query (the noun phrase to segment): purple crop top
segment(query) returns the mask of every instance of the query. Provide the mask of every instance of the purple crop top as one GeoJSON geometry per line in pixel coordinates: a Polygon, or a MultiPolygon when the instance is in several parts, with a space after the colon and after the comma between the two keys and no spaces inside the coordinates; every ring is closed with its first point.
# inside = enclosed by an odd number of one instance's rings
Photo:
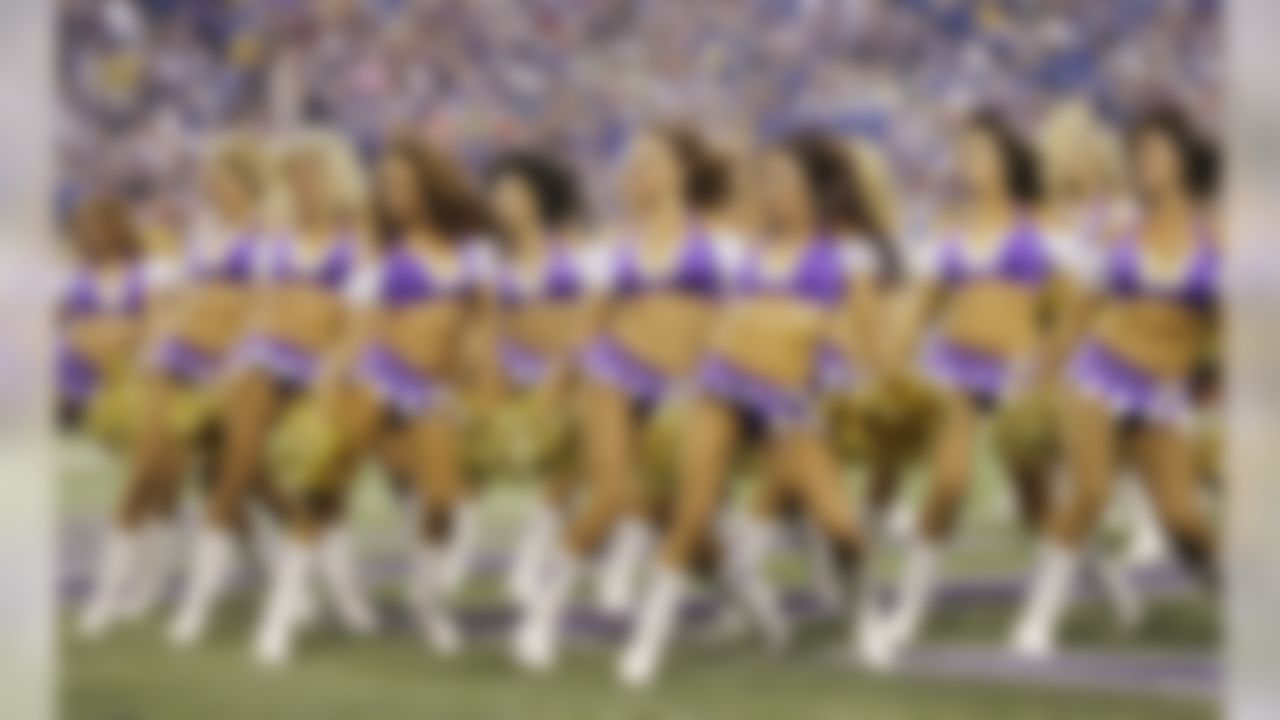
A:
{"type": "Polygon", "coordinates": [[[334,292],[344,289],[359,265],[359,246],[353,238],[343,238],[335,240],[315,259],[304,259],[300,245],[296,238],[285,238],[271,244],[266,261],[266,275],[274,283],[310,283],[334,292]]]}
{"type": "Polygon", "coordinates": [[[872,259],[866,248],[853,240],[845,241],[825,236],[813,240],[790,267],[780,272],[772,273],[765,266],[762,250],[757,248],[744,262],[734,285],[736,291],[745,295],[786,294],[828,308],[836,307],[846,297],[854,275],[871,267],[872,259]]]}
{"type": "Polygon", "coordinates": [[[385,307],[395,308],[438,300],[458,298],[472,294],[483,288],[492,274],[494,263],[485,246],[470,243],[459,250],[459,266],[448,274],[429,266],[429,262],[422,254],[402,245],[389,251],[372,277],[371,287],[355,291],[358,297],[368,298],[385,307]]]}
{"type": "Polygon", "coordinates": [[[147,267],[141,263],[134,263],[125,270],[119,286],[115,288],[109,287],[102,276],[90,269],[84,269],[77,273],[64,292],[60,302],[60,309],[65,316],[78,318],[107,314],[137,315],[143,311],[148,293],[147,267]]]}
{"type": "Polygon", "coordinates": [[[188,276],[194,280],[204,282],[218,282],[232,284],[251,284],[258,279],[265,248],[260,233],[246,230],[224,245],[198,239],[187,249],[186,264],[188,276]]]}
{"type": "Polygon", "coordinates": [[[655,292],[673,292],[708,298],[717,296],[725,290],[727,277],[725,270],[724,250],[725,244],[704,231],[694,229],[683,242],[670,268],[650,273],[643,267],[635,241],[624,243],[614,251],[610,264],[611,288],[619,297],[627,298],[655,292]]]}
{"type": "Polygon", "coordinates": [[[981,279],[1001,280],[1025,286],[1039,286],[1053,274],[1055,266],[1054,254],[1045,235],[1031,221],[1021,220],[1003,238],[998,249],[988,258],[974,258],[959,235],[950,235],[934,248],[922,272],[948,287],[953,288],[981,279]]]}
{"type": "Polygon", "coordinates": [[[512,307],[538,301],[555,302],[570,302],[581,297],[588,286],[577,257],[572,248],[556,243],[532,277],[523,277],[517,268],[510,264],[505,265],[499,269],[497,278],[499,295],[503,304],[512,307]]]}
{"type": "Polygon", "coordinates": [[[1196,248],[1179,276],[1166,280],[1144,277],[1141,261],[1140,243],[1132,234],[1109,251],[1101,271],[1101,286],[1108,294],[1122,298],[1150,297],[1167,299],[1198,310],[1212,308],[1216,303],[1220,290],[1220,255],[1212,241],[1203,235],[1198,239],[1196,248]]]}

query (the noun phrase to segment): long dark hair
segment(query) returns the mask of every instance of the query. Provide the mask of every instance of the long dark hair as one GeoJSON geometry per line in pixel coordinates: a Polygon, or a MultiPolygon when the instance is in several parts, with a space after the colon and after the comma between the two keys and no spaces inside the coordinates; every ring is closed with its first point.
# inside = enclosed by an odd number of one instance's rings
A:
{"type": "Polygon", "coordinates": [[[1221,159],[1217,145],[1199,130],[1178,106],[1171,104],[1162,104],[1151,107],[1137,117],[1128,130],[1127,145],[1131,154],[1135,152],[1140,138],[1149,133],[1163,135],[1171,141],[1179,154],[1183,187],[1193,199],[1199,202],[1209,202],[1216,198],[1221,174],[1221,159]]]}
{"type": "Polygon", "coordinates": [[[498,157],[489,168],[486,174],[487,183],[494,184],[506,176],[518,177],[530,189],[537,207],[540,221],[547,229],[561,230],[583,219],[584,207],[578,181],[570,166],[549,154],[533,150],[524,149],[510,152],[498,157]]]}
{"type": "Polygon", "coordinates": [[[121,198],[111,193],[98,193],[83,200],[75,209],[71,219],[71,229],[75,239],[78,254],[88,263],[99,264],[113,260],[135,261],[142,255],[142,243],[128,204],[121,198]],[[105,245],[91,246],[85,244],[85,234],[92,232],[108,238],[105,245]]]}
{"type": "Polygon", "coordinates": [[[1002,114],[991,108],[984,108],[974,113],[968,120],[965,127],[970,131],[978,132],[990,138],[995,143],[1001,158],[1006,193],[1020,206],[1033,207],[1039,204],[1044,196],[1044,184],[1040,159],[1034,147],[1006,119],[1002,114]]]}
{"type": "Polygon", "coordinates": [[[718,208],[727,200],[732,190],[731,168],[727,158],[717,151],[693,128],[683,125],[668,125],[657,128],[656,135],[671,148],[680,165],[682,176],[681,194],[687,208],[695,212],[704,212],[718,208]]]}
{"type": "Polygon", "coordinates": [[[864,177],[858,163],[836,139],[827,134],[814,131],[807,131],[791,137],[781,147],[796,160],[804,175],[809,191],[811,210],[823,232],[837,232],[843,235],[851,234],[870,243],[877,253],[885,279],[893,282],[900,274],[900,261],[897,251],[873,208],[865,187],[864,177]]]}
{"type": "MultiPolygon", "coordinates": [[[[394,140],[385,151],[386,157],[399,157],[408,164],[415,178],[420,205],[428,222],[450,241],[456,242],[485,233],[492,227],[487,210],[465,172],[453,159],[430,144],[418,139],[402,137],[394,140]]],[[[375,219],[380,241],[385,245],[397,243],[407,228],[401,226],[384,202],[381,188],[375,187],[372,205],[375,209],[375,219]]]]}

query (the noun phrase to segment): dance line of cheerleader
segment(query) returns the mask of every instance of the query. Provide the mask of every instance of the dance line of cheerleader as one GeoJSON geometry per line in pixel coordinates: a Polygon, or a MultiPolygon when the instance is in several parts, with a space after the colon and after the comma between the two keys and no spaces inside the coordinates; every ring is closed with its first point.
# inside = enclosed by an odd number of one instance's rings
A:
{"type": "Polygon", "coordinates": [[[62,424],[110,448],[126,472],[79,628],[89,638],[162,609],[172,577],[181,574],[167,635],[180,648],[199,644],[230,590],[249,540],[268,579],[251,638],[256,660],[283,665],[323,610],[357,636],[380,631],[346,518],[355,481],[380,475],[402,511],[411,546],[404,598],[426,646],[444,655],[465,647],[452,605],[476,564],[479,500],[502,483],[524,484],[533,500],[506,563],[506,590],[518,613],[508,641],[515,665],[540,672],[556,665],[570,607],[585,581],[592,581],[599,610],[630,620],[616,668],[621,682],[645,687],[659,675],[692,594],[709,590],[775,650],[787,646],[793,628],[767,564],[784,528],[797,528],[819,601],[849,619],[848,651],[875,670],[891,670],[928,625],[946,555],[988,440],[1036,553],[1008,647],[1028,659],[1051,656],[1079,573],[1096,573],[1122,620],[1135,623],[1143,608],[1139,590],[1097,539],[1115,485],[1142,492],[1183,565],[1210,590],[1216,577],[1214,423],[1222,243],[1214,207],[1219,165],[1213,143],[1172,106],[1141,114],[1118,136],[1074,109],[1048,118],[1036,143],[992,109],[973,113],[954,138],[955,195],[926,237],[905,237],[889,166],[870,143],[807,130],[751,148],[716,142],[687,125],[656,126],[633,136],[618,170],[619,218],[591,223],[573,170],[537,147],[505,152],[474,179],[441,148],[415,136],[392,137],[366,174],[339,138],[314,129],[274,142],[235,135],[211,147],[200,178],[202,216],[175,253],[146,252],[125,203],[107,192],[83,200],[69,225],[78,258],[58,307],[58,402],[62,424]],[[898,540],[906,552],[891,605],[872,591],[871,553],[898,540]],[[188,553],[178,557],[179,507],[189,478],[198,478],[200,510],[188,553]],[[918,509],[904,503],[905,484],[918,474],[926,485],[918,509]],[[890,531],[895,507],[913,516],[896,535],[890,531]]]}

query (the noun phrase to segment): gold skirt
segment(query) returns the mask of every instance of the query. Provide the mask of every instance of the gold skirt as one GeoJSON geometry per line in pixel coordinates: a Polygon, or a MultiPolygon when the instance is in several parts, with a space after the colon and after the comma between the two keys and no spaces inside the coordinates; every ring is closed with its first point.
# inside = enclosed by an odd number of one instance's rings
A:
{"type": "Polygon", "coordinates": [[[560,472],[569,467],[576,455],[578,440],[571,417],[565,412],[554,412],[533,401],[532,396],[521,396],[482,413],[468,413],[463,430],[464,464],[470,476],[493,479],[537,477],[560,472]]]}

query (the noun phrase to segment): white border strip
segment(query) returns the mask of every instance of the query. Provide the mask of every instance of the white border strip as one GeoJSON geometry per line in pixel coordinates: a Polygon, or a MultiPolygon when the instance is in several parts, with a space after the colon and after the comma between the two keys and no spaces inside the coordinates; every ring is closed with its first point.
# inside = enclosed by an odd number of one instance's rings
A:
{"type": "Polygon", "coordinates": [[[1229,177],[1228,341],[1229,493],[1225,574],[1227,578],[1228,668],[1227,716],[1247,720],[1276,718],[1280,712],[1280,567],[1280,258],[1280,138],[1280,94],[1274,72],[1280,13],[1280,4],[1272,0],[1223,1],[1229,12],[1226,43],[1230,70],[1228,92],[1231,102],[1225,150],[1229,177]]]}
{"type": "Polygon", "coordinates": [[[50,291],[54,268],[49,223],[52,132],[52,17],[57,3],[43,0],[8,0],[0,3],[0,92],[4,93],[0,115],[0,694],[5,718],[38,719],[55,717],[54,678],[52,511],[53,480],[49,423],[50,291]]]}

